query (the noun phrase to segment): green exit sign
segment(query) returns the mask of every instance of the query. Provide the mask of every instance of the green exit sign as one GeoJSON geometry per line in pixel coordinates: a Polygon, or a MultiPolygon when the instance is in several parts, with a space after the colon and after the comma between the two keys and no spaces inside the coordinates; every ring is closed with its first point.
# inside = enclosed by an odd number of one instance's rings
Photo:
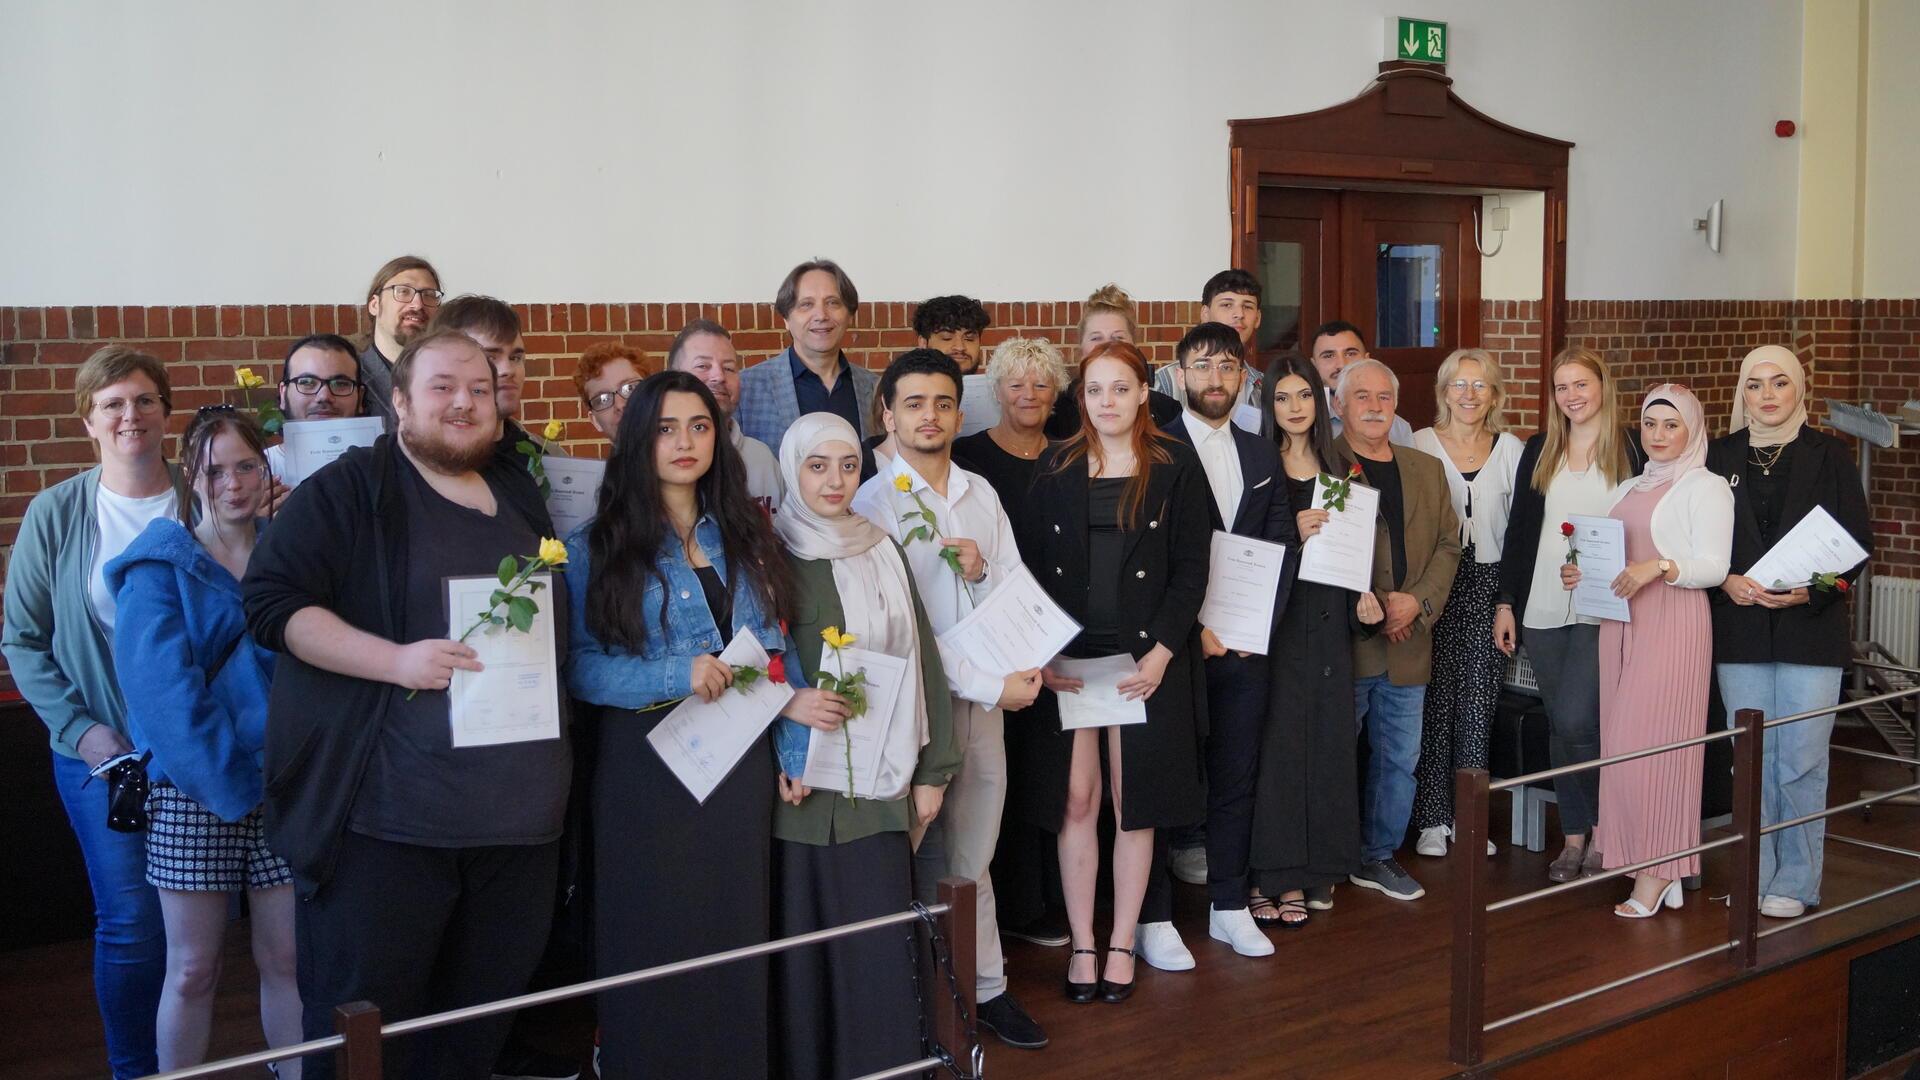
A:
{"type": "Polygon", "coordinates": [[[1389,27],[1393,32],[1388,51],[1397,61],[1439,64],[1444,64],[1450,59],[1447,23],[1399,16],[1389,27]]]}

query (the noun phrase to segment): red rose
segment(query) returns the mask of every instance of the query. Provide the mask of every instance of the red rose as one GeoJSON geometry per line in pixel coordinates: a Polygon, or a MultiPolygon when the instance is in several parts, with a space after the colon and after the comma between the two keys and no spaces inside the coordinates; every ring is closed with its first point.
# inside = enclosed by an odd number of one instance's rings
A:
{"type": "Polygon", "coordinates": [[[1349,473],[1349,477],[1359,477],[1363,475],[1363,470],[1360,464],[1356,462],[1350,465],[1349,473]]]}
{"type": "Polygon", "coordinates": [[[1565,537],[1572,537],[1575,532],[1575,527],[1569,522],[1563,522],[1560,528],[1561,534],[1565,537]]]}
{"type": "Polygon", "coordinates": [[[768,674],[770,679],[778,683],[786,683],[786,676],[784,670],[784,653],[779,653],[771,656],[768,666],[768,674]]]}
{"type": "Polygon", "coordinates": [[[1850,584],[1845,578],[1835,578],[1834,587],[1840,592],[1844,594],[1850,590],[1850,584]]]}

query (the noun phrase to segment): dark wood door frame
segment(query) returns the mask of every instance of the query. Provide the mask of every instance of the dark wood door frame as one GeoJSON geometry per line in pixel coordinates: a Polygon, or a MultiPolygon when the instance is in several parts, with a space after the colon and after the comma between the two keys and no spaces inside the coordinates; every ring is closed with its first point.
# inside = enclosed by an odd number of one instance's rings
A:
{"type": "MultiPolygon", "coordinates": [[[[1452,79],[1438,71],[1403,68],[1383,71],[1360,95],[1345,103],[1311,113],[1230,121],[1232,246],[1233,266],[1258,265],[1258,197],[1261,186],[1454,188],[1466,193],[1491,190],[1536,190],[1544,193],[1541,383],[1547,385],[1547,365],[1564,344],[1566,333],[1566,262],[1568,159],[1573,143],[1524,131],[1487,117],[1452,92],[1452,79]]],[[[1541,394],[1542,421],[1551,396],[1541,394]]]]}

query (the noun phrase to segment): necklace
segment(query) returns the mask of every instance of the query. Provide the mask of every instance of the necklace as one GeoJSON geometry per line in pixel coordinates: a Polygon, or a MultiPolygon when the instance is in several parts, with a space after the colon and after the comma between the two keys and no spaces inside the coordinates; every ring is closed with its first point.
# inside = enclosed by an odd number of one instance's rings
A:
{"type": "Polygon", "coordinates": [[[1773,448],[1770,455],[1765,448],[1755,447],[1750,447],[1750,462],[1761,467],[1764,475],[1770,476],[1772,467],[1776,465],[1788,444],[1782,444],[1773,448]]]}
{"type": "MultiPolygon", "coordinates": [[[[1470,467],[1476,464],[1480,458],[1481,452],[1468,443],[1465,447],[1467,451],[1465,464],[1470,467]]],[[[1444,440],[1451,448],[1461,448],[1461,442],[1457,439],[1452,437],[1448,437],[1444,440]]]]}
{"type": "Polygon", "coordinates": [[[1027,460],[1035,459],[1046,446],[1048,441],[1043,430],[1039,436],[1036,445],[1030,450],[1023,447],[1011,444],[1013,436],[1004,432],[997,432],[998,437],[994,440],[1004,449],[1015,456],[1027,460]]]}

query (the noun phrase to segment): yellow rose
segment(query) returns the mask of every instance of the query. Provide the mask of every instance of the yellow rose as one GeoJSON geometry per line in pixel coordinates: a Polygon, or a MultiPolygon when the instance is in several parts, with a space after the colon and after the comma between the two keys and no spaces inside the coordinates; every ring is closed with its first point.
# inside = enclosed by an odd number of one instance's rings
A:
{"type": "Polygon", "coordinates": [[[821,631],[821,636],[827,645],[837,650],[850,646],[857,641],[857,637],[850,633],[844,633],[836,626],[828,626],[821,631]]]}
{"type": "Polygon", "coordinates": [[[242,389],[253,389],[264,385],[264,380],[255,374],[250,367],[239,367],[235,373],[236,384],[242,389]]]}
{"type": "Polygon", "coordinates": [[[912,485],[910,477],[904,474],[895,476],[894,485],[899,492],[906,493],[911,491],[912,485]]]}
{"type": "Polygon", "coordinates": [[[559,566],[565,564],[568,556],[566,548],[563,542],[555,538],[543,538],[540,542],[537,558],[550,566],[559,566]]]}
{"type": "Polygon", "coordinates": [[[564,425],[559,419],[552,419],[544,426],[542,434],[547,441],[554,441],[560,439],[566,430],[564,425]]]}

